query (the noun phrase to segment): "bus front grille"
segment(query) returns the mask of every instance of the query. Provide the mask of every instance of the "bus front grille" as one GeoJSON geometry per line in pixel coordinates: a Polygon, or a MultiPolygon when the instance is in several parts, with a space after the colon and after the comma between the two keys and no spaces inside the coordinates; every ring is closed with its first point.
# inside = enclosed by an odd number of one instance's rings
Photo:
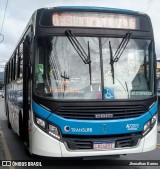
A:
{"type": "Polygon", "coordinates": [[[88,119],[92,120],[107,119],[120,119],[129,118],[138,117],[142,115],[147,112],[147,109],[143,106],[139,105],[141,106],[136,105],[130,106],[126,106],[122,105],[124,106],[115,106],[97,107],[60,107],[56,112],[56,114],[62,117],[70,119],[88,119]]]}
{"type": "Polygon", "coordinates": [[[65,136],[63,134],[63,140],[67,146],[68,149],[71,150],[80,150],[93,149],[93,146],[94,142],[114,142],[115,144],[115,149],[118,148],[131,148],[137,146],[139,140],[142,138],[140,133],[137,133],[133,134],[124,135],[110,136],[96,136],[92,137],[72,136],[73,135],[65,136]]]}

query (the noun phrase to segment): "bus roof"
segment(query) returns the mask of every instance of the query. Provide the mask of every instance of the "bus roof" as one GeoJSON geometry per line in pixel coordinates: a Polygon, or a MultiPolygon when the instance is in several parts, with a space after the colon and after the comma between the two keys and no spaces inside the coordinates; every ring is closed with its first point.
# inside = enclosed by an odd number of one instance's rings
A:
{"type": "Polygon", "coordinates": [[[120,12],[131,13],[129,14],[134,13],[138,13],[140,12],[126,9],[113,8],[103,7],[89,6],[58,6],[54,8],[61,9],[72,9],[87,10],[92,10],[107,11],[111,11],[120,12]]]}

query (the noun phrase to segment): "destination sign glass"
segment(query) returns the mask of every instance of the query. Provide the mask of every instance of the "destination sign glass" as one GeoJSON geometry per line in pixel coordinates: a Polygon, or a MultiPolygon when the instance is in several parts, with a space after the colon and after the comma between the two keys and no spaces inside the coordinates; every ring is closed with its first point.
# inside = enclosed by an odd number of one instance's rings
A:
{"type": "Polygon", "coordinates": [[[52,24],[53,26],[66,27],[87,27],[102,28],[106,28],[125,29],[133,29],[140,30],[139,17],[131,15],[124,14],[110,13],[105,13],[87,12],[57,12],[59,13],[54,13],[52,16],[52,24]]]}

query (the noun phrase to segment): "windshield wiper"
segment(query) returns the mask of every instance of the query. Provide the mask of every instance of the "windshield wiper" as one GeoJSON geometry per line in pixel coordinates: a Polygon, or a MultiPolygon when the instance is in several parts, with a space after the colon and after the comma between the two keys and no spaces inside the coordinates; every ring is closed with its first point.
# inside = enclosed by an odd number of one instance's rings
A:
{"type": "Polygon", "coordinates": [[[126,33],[125,37],[123,38],[117,49],[113,58],[114,62],[118,62],[118,61],[120,58],[128,43],[130,39],[131,35],[131,33],[126,33]]]}
{"type": "Polygon", "coordinates": [[[131,33],[126,33],[125,37],[123,38],[116,51],[113,57],[112,45],[111,47],[111,42],[109,41],[110,56],[111,74],[112,72],[113,85],[114,83],[114,63],[119,61],[120,58],[128,43],[131,37],[131,33]]]}
{"type": "MultiPolygon", "coordinates": [[[[92,78],[91,80],[92,76],[91,78],[92,74],[91,65],[91,62],[89,62],[89,68],[90,80],[91,92],[93,90],[92,87],[92,78]]],[[[88,43],[88,56],[89,60],[91,60],[90,53],[90,49],[89,40],[88,43]]]]}
{"type": "Polygon", "coordinates": [[[92,79],[91,75],[92,77],[91,62],[90,49],[89,40],[88,43],[88,56],[85,51],[75,36],[71,30],[67,29],[65,32],[67,36],[67,37],[78,54],[84,63],[89,65],[89,70],[90,80],[91,92],[92,90],[92,81],[91,77],[92,79]]]}
{"type": "Polygon", "coordinates": [[[85,51],[75,36],[72,32],[71,30],[67,29],[65,32],[65,33],[67,36],[67,37],[78,54],[81,58],[84,63],[87,64],[91,63],[91,61],[89,57],[86,53],[85,51]]]}
{"type": "Polygon", "coordinates": [[[111,70],[113,82],[114,85],[114,66],[113,53],[111,45],[111,42],[109,40],[109,44],[110,56],[110,60],[111,70]]]}

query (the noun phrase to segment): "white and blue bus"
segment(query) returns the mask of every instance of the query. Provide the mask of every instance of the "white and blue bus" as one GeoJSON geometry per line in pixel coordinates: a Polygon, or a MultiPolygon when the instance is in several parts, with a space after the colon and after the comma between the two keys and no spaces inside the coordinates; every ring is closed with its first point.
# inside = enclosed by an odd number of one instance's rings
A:
{"type": "Polygon", "coordinates": [[[5,101],[6,113],[8,120],[8,127],[12,128],[14,132],[18,134],[24,142],[30,154],[52,157],[76,157],[118,155],[150,151],[156,148],[157,134],[157,107],[156,84],[156,60],[154,39],[152,27],[150,19],[146,14],[129,10],[116,9],[99,7],[55,7],[53,8],[45,8],[35,11],[30,20],[11,57],[5,67],[5,101]]]}

